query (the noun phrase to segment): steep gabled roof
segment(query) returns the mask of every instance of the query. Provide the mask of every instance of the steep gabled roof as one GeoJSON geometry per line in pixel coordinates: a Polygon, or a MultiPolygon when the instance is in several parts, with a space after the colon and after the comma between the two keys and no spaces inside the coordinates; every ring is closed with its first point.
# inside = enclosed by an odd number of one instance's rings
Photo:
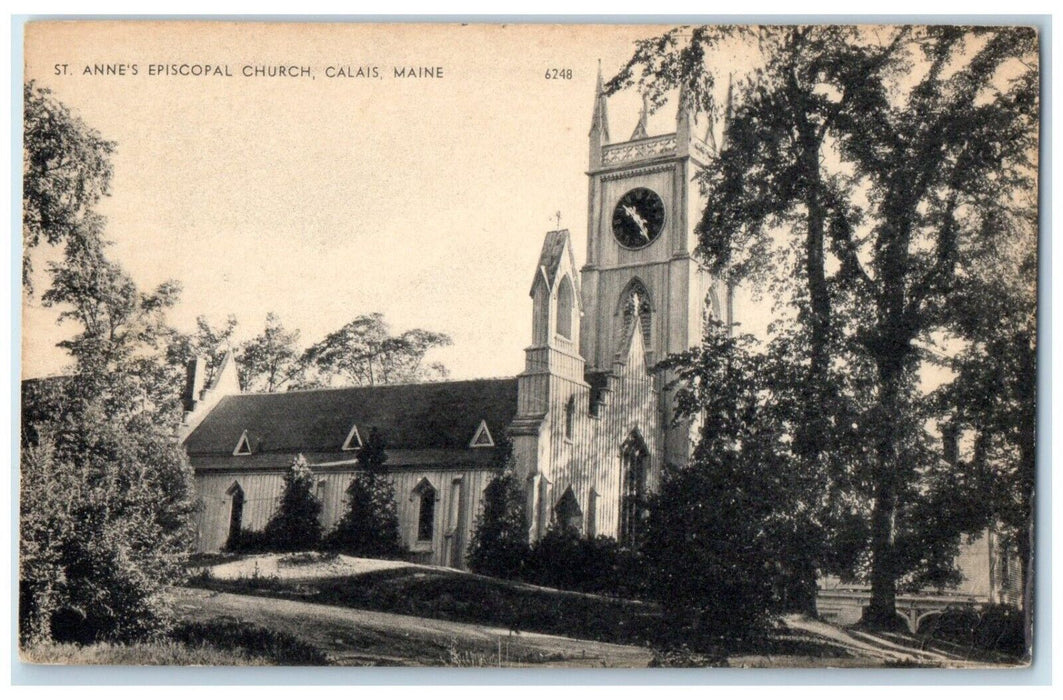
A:
{"type": "Polygon", "coordinates": [[[535,281],[544,276],[548,287],[553,290],[563,263],[567,256],[568,262],[568,269],[572,271],[571,279],[573,284],[573,288],[578,304],[580,299],[579,280],[575,273],[576,267],[568,229],[547,232],[545,237],[532,285],[530,294],[534,294],[535,281]]]}
{"type": "Polygon", "coordinates": [[[517,382],[514,378],[314,390],[266,394],[238,394],[223,398],[184,441],[189,455],[231,454],[242,433],[246,430],[252,452],[258,454],[273,452],[340,452],[353,424],[357,425],[363,442],[373,426],[383,431],[389,449],[415,450],[430,449],[467,449],[481,422],[485,420],[493,435],[502,435],[515,415],[517,407],[517,382]]]}

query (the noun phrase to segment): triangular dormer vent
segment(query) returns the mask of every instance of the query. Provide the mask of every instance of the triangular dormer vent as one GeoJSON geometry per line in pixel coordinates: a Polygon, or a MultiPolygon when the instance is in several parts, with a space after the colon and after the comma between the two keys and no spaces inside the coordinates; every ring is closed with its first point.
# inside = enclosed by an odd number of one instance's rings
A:
{"type": "Polygon", "coordinates": [[[360,449],[363,445],[356,424],[351,426],[351,428],[342,446],[342,451],[352,451],[360,449]]]}
{"type": "Polygon", "coordinates": [[[233,452],[233,456],[238,456],[251,455],[252,453],[246,429],[245,431],[244,429],[233,452]]]}
{"type": "Polygon", "coordinates": [[[482,419],[469,445],[471,448],[484,447],[494,447],[495,445],[485,420],[482,419]]]}

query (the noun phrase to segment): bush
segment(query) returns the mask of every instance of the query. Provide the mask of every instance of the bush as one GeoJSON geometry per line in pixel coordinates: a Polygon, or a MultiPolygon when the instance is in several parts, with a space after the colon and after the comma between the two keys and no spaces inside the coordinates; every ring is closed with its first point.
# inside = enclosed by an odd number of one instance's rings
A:
{"type": "Polygon", "coordinates": [[[401,542],[398,513],[393,484],[387,475],[384,466],[387,458],[384,438],[377,429],[373,427],[365,444],[358,452],[358,464],[360,471],[356,474],[347,490],[347,508],[343,516],[323,542],[323,548],[355,556],[376,557],[396,557],[405,553],[401,542]]]}
{"type": "Polygon", "coordinates": [[[1021,610],[1014,606],[997,604],[984,606],[980,611],[970,606],[950,607],[919,630],[930,638],[986,651],[1005,654],[1018,658],[1024,658],[1028,653],[1025,636],[1025,620],[1021,610]]]}
{"type": "Polygon", "coordinates": [[[256,554],[274,551],[270,537],[263,531],[244,530],[242,529],[231,534],[224,547],[225,551],[235,553],[256,554]]]}
{"type": "Polygon", "coordinates": [[[19,637],[24,646],[46,640],[83,643],[103,641],[124,643],[148,638],[165,631],[169,623],[168,611],[161,598],[162,587],[180,578],[182,561],[191,542],[192,472],[180,449],[164,431],[145,425],[122,425],[105,419],[93,406],[70,411],[62,423],[38,424],[37,444],[23,445],[21,456],[19,595],[19,637]]]}
{"type": "MultiPolygon", "coordinates": [[[[525,507],[523,486],[517,476],[509,468],[504,468],[501,474],[491,481],[485,490],[482,505],[468,550],[467,559],[470,570],[485,575],[513,579],[522,578],[530,551],[528,543],[528,529],[524,511],[525,507]]],[[[502,452],[508,452],[508,446],[502,446],[502,452]]]]}
{"type": "Polygon", "coordinates": [[[524,573],[525,580],[541,585],[584,592],[631,597],[636,597],[641,593],[642,561],[635,551],[620,546],[615,539],[608,537],[583,538],[573,529],[553,525],[542,538],[531,547],[524,573]]]}
{"type": "Polygon", "coordinates": [[[263,533],[264,538],[271,550],[279,552],[311,550],[320,546],[322,530],[319,518],[323,506],[314,494],[313,474],[304,457],[300,454],[294,459],[284,479],[284,486],[278,509],[267,524],[263,533]]]}

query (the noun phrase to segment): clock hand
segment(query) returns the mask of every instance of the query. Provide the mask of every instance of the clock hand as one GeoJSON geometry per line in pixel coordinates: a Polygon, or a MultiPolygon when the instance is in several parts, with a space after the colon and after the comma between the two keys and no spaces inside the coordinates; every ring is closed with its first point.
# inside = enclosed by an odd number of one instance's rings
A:
{"type": "Polygon", "coordinates": [[[634,207],[629,205],[623,205],[623,210],[627,215],[637,226],[641,235],[646,241],[650,240],[648,233],[647,225],[646,221],[642,218],[634,207]]]}

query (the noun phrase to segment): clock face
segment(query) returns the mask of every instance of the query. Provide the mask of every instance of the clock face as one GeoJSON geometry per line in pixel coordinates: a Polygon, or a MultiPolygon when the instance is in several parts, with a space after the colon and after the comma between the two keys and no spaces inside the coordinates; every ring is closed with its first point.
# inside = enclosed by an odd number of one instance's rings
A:
{"type": "Polygon", "coordinates": [[[614,210],[612,220],[612,229],[615,237],[622,246],[633,249],[643,248],[653,242],[660,234],[663,228],[665,217],[664,205],[659,195],[647,188],[640,187],[629,191],[621,197],[614,210]]]}

